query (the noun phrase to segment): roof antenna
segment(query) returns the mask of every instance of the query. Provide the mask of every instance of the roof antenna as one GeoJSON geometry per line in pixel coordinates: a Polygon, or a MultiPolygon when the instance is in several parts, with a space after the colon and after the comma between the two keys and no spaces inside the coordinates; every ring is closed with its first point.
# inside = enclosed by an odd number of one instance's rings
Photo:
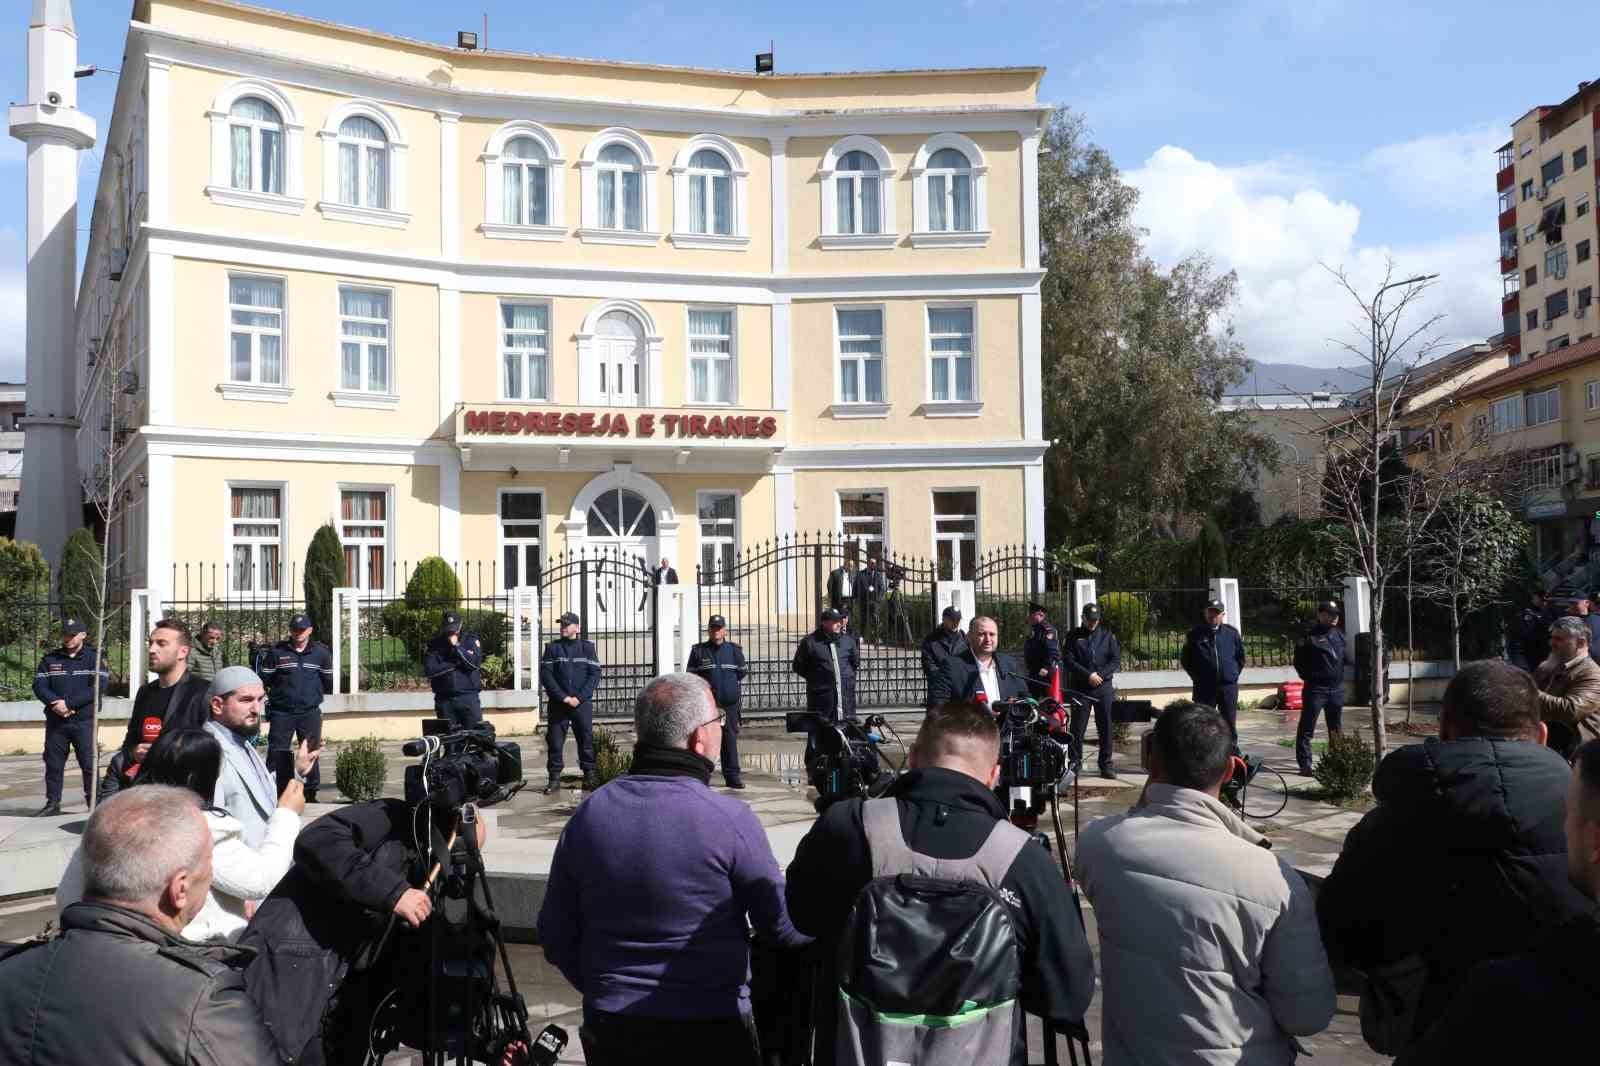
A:
{"type": "Polygon", "coordinates": [[[483,14],[483,50],[487,51],[489,47],[489,18],[486,11],[483,14]]]}

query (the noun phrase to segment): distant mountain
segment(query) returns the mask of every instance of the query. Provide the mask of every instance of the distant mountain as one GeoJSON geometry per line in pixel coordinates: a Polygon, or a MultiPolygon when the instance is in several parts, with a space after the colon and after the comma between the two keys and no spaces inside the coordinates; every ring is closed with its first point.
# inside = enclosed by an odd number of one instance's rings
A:
{"type": "Polygon", "coordinates": [[[1347,392],[1361,385],[1356,372],[1349,368],[1333,367],[1318,367],[1289,363],[1268,363],[1252,361],[1251,368],[1244,380],[1226,390],[1228,395],[1242,395],[1288,393],[1301,393],[1318,391],[1347,392]]]}

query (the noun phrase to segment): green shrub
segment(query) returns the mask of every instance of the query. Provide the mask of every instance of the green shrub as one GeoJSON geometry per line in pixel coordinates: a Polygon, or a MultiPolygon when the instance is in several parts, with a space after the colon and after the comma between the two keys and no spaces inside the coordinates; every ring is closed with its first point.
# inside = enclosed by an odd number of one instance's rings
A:
{"type": "Polygon", "coordinates": [[[1101,609],[1102,621],[1122,644],[1130,644],[1142,637],[1149,625],[1149,614],[1145,604],[1134,593],[1120,592],[1107,592],[1099,597],[1098,602],[1101,609]]]}
{"type": "MultiPolygon", "coordinates": [[[[478,636],[484,656],[506,656],[510,621],[505,613],[479,609],[465,609],[460,612],[465,630],[478,636]]],[[[433,624],[436,629],[440,618],[436,614],[433,618],[433,624]]]]}
{"type": "MultiPolygon", "coordinates": [[[[380,614],[385,634],[402,642],[409,657],[420,663],[428,643],[440,630],[441,616],[447,606],[414,608],[402,600],[386,604],[380,614]]],[[[499,612],[480,610],[461,611],[464,630],[477,635],[485,655],[505,656],[507,648],[508,616],[499,612]]]]}
{"type": "Polygon", "coordinates": [[[607,728],[597,727],[594,731],[594,738],[596,762],[595,775],[601,786],[617,777],[627,774],[631,770],[632,752],[623,753],[615,736],[607,728]]]}
{"type": "Polygon", "coordinates": [[[1226,542],[1220,529],[1212,517],[1208,516],[1194,538],[1182,548],[1179,561],[1190,580],[1208,579],[1232,573],[1228,557],[1226,542]]]}
{"type": "Polygon", "coordinates": [[[32,543],[0,538],[0,644],[24,643],[29,652],[36,650],[42,640],[50,639],[52,626],[48,603],[50,599],[50,568],[38,547],[32,543]]]}
{"type": "Polygon", "coordinates": [[[1337,800],[1348,799],[1360,795],[1368,786],[1374,774],[1374,751],[1360,735],[1353,732],[1330,734],[1325,753],[1314,764],[1313,777],[1323,788],[1328,797],[1337,800]]]}
{"type": "Polygon", "coordinates": [[[62,608],[65,615],[83,620],[94,630],[94,620],[100,609],[101,549],[91,530],[85,527],[74,531],[63,546],[59,585],[62,608]]]}
{"type": "Polygon", "coordinates": [[[499,655],[486,654],[481,667],[481,680],[484,689],[502,689],[509,688],[512,680],[511,674],[512,668],[510,663],[499,655]]]}
{"type": "Polygon", "coordinates": [[[437,613],[447,609],[458,608],[462,595],[462,587],[458,577],[448,563],[439,556],[428,556],[420,562],[407,583],[405,591],[405,604],[412,609],[427,609],[437,613]]]}
{"type": "Polygon", "coordinates": [[[349,578],[343,549],[336,528],[330,523],[325,523],[315,532],[306,552],[303,575],[303,589],[307,613],[311,618],[316,638],[326,642],[332,639],[332,597],[335,588],[347,587],[349,578]]]}
{"type": "Polygon", "coordinates": [[[368,736],[341,745],[336,762],[336,785],[341,794],[356,802],[364,802],[380,798],[383,794],[387,773],[386,758],[376,737],[368,736]]]}

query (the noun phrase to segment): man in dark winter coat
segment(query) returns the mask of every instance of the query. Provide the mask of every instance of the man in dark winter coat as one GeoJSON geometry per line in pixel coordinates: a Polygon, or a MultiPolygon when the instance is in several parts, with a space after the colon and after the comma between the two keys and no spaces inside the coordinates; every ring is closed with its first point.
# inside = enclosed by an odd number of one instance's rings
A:
{"type": "Polygon", "coordinates": [[[737,737],[740,727],[742,696],[742,682],[747,673],[744,655],[741,646],[727,639],[727,624],[724,616],[717,614],[710,617],[707,625],[708,639],[692,648],[687,663],[687,672],[700,677],[710,688],[718,710],[724,715],[720,753],[722,771],[727,787],[737,790],[744,789],[737,747],[737,737]]]}
{"type": "Polygon", "coordinates": [[[1408,1044],[1440,1016],[1466,973],[1477,963],[1525,950],[1542,933],[1594,908],[1569,881],[1563,807],[1571,775],[1565,760],[1546,746],[1536,687],[1528,674],[1502,660],[1468,663],[1444,691],[1439,738],[1394,750],[1378,769],[1372,788],[1379,803],[1347,834],[1344,849],[1318,895],[1319,921],[1331,962],[1367,972],[1415,958],[1424,963],[1428,972],[1408,1044]],[[1384,907],[1397,885],[1427,906],[1417,908],[1384,907]]]}
{"type": "Polygon", "coordinates": [[[1530,591],[1528,603],[1523,608],[1508,634],[1508,655],[1513,663],[1531,672],[1543,662],[1550,652],[1549,642],[1551,622],[1544,589],[1536,587],[1530,591]]]}
{"type": "Polygon", "coordinates": [[[569,726],[576,732],[579,762],[586,790],[598,787],[595,775],[596,763],[593,735],[593,698],[602,677],[602,668],[594,642],[580,638],[581,617],[568,611],[559,617],[560,639],[546,645],[541,658],[540,683],[547,696],[547,784],[543,791],[547,795],[558,793],[564,762],[564,745],[569,726]]]}
{"type": "Polygon", "coordinates": [[[443,613],[440,631],[429,641],[424,658],[424,668],[434,695],[436,717],[449,721],[456,730],[475,728],[482,724],[480,692],[482,688],[481,671],[484,656],[478,635],[464,630],[462,617],[453,610],[443,613]]]}
{"type": "Polygon", "coordinates": [[[1313,768],[1313,740],[1319,715],[1325,714],[1330,735],[1338,734],[1342,728],[1346,642],[1344,631],[1338,627],[1339,607],[1337,601],[1327,600],[1317,606],[1317,622],[1308,629],[1294,653],[1294,667],[1303,684],[1303,707],[1297,727],[1295,749],[1297,763],[1302,776],[1310,776],[1313,768]]]}
{"type": "Polygon", "coordinates": [[[941,624],[924,637],[921,646],[921,661],[928,692],[924,702],[925,710],[937,705],[933,697],[933,688],[939,673],[948,659],[960,655],[968,649],[968,641],[961,625],[961,611],[953,606],[946,606],[942,611],[941,624]]]}
{"type": "MultiPolygon", "coordinates": [[[[289,623],[290,637],[273,645],[264,655],[257,671],[266,687],[269,716],[268,762],[274,771],[280,793],[295,776],[295,746],[304,743],[314,750],[322,746],[322,696],[333,692],[332,652],[326,644],[313,639],[314,633],[311,617],[303,612],[294,614],[289,623]]],[[[314,764],[304,783],[306,803],[315,803],[320,782],[320,764],[314,764]]]]}
{"type": "Polygon", "coordinates": [[[807,711],[821,715],[824,720],[832,722],[855,717],[856,703],[856,677],[859,666],[859,643],[855,635],[844,631],[844,618],[840,611],[829,608],[820,613],[818,628],[799,642],[792,663],[792,670],[806,681],[807,711]]]}
{"type": "Polygon", "coordinates": [[[1120,669],[1120,650],[1117,637],[1102,624],[1100,606],[1091,602],[1082,608],[1082,624],[1067,634],[1063,650],[1063,661],[1068,677],[1069,690],[1087,695],[1090,701],[1072,700],[1071,725],[1073,769],[1079,770],[1083,761],[1090,706],[1093,706],[1099,749],[1098,761],[1101,777],[1114,779],[1116,774],[1113,768],[1114,744],[1111,723],[1111,711],[1115,696],[1114,674],[1120,669]]]}
{"type": "Polygon", "coordinates": [[[109,680],[109,671],[97,650],[87,643],[87,625],[78,619],[68,618],[62,624],[62,646],[46,654],[39,663],[32,689],[43,705],[45,721],[44,750],[46,801],[38,816],[59,815],[65,765],[69,748],[75,753],[82,777],[84,801],[87,808],[91,789],[96,724],[92,721],[96,688],[103,695],[109,680]]]}
{"type": "Polygon", "coordinates": [[[1060,668],[1062,663],[1062,653],[1057,629],[1049,622],[1046,604],[1037,601],[1029,603],[1029,635],[1024,644],[1023,654],[1031,695],[1041,699],[1051,693],[1051,673],[1060,668]]]}
{"type": "MultiPolygon", "coordinates": [[[[1581,1034],[1589,1032],[1600,997],[1600,912],[1592,911],[1550,931],[1525,954],[1487,962],[1474,968],[1442,1017],[1395,1066],[1454,1066],[1465,1063],[1553,1063],[1568,1060],[1586,1044],[1581,1034]],[[1511,1024],[1509,1019],[1537,1019],[1533,1024],[1511,1024]]],[[[1564,824],[1569,872],[1574,885],[1590,900],[1600,899],[1600,741],[1590,741],[1579,749],[1566,800],[1564,824]]],[[[1498,921],[1499,914],[1484,917],[1498,921]]]]}
{"type": "Polygon", "coordinates": [[[1193,701],[1216,709],[1228,724],[1231,732],[1237,737],[1238,680],[1245,663],[1244,647],[1239,630],[1226,623],[1226,606],[1222,600],[1212,599],[1206,606],[1204,622],[1189,631],[1180,656],[1181,665],[1191,679],[1193,701]]]}

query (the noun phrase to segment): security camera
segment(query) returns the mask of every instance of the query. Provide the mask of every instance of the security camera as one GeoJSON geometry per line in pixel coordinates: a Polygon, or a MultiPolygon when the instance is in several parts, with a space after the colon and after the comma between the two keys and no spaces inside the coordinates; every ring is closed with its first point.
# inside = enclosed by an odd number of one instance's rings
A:
{"type": "Polygon", "coordinates": [[[52,106],[59,106],[62,101],[62,97],[60,93],[55,91],[49,91],[46,96],[47,103],[52,106]]]}

